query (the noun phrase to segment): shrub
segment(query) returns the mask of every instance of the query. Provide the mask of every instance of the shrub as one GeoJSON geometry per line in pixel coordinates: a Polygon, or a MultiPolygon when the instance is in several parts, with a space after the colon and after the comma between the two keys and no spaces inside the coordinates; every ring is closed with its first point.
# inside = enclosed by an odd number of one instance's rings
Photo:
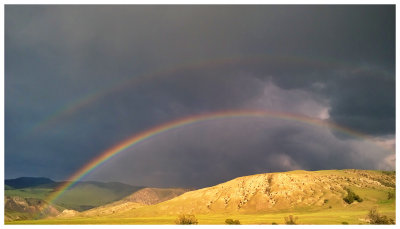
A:
{"type": "Polygon", "coordinates": [[[388,175],[395,175],[395,171],[381,171],[383,174],[388,175]]]}
{"type": "Polygon", "coordinates": [[[340,224],[346,225],[350,224],[349,223],[345,221],[344,221],[340,224]]]}
{"type": "Polygon", "coordinates": [[[225,221],[226,224],[235,225],[240,225],[240,221],[239,220],[227,219],[225,221]]]}
{"type": "Polygon", "coordinates": [[[279,225],[275,222],[272,222],[272,225],[279,225]]]}
{"type": "Polygon", "coordinates": [[[367,216],[367,217],[369,220],[370,224],[394,224],[394,220],[390,218],[389,219],[386,215],[382,215],[378,212],[376,207],[375,207],[371,209],[370,210],[367,216]]]}
{"type": "Polygon", "coordinates": [[[350,189],[346,189],[347,193],[348,193],[346,197],[342,199],[347,203],[350,204],[354,202],[355,201],[361,202],[364,200],[361,198],[351,190],[350,189]]]}
{"type": "Polygon", "coordinates": [[[324,204],[328,203],[329,200],[328,199],[324,199],[324,204]]]}
{"type": "Polygon", "coordinates": [[[176,224],[189,225],[194,224],[198,224],[198,222],[195,216],[194,215],[186,214],[181,214],[183,215],[179,215],[178,217],[175,221],[176,224]]]}
{"type": "Polygon", "coordinates": [[[388,192],[388,200],[393,199],[395,199],[395,192],[388,192]]]}
{"type": "Polygon", "coordinates": [[[284,217],[285,223],[285,224],[290,225],[294,225],[298,224],[296,222],[298,218],[299,217],[295,217],[292,215],[287,216],[289,217],[284,217]]]}

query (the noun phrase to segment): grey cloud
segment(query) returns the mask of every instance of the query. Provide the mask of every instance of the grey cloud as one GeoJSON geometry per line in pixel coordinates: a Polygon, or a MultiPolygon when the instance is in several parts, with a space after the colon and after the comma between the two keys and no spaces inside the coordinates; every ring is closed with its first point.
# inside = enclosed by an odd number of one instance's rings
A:
{"type": "Polygon", "coordinates": [[[326,99],[322,99],[314,94],[302,89],[283,89],[274,85],[271,81],[267,81],[262,85],[265,85],[263,92],[253,99],[249,99],[249,100],[245,105],[245,107],[256,109],[278,111],[290,113],[294,113],[302,115],[316,118],[321,119],[328,119],[329,117],[328,111],[329,107],[329,103],[326,99]]]}

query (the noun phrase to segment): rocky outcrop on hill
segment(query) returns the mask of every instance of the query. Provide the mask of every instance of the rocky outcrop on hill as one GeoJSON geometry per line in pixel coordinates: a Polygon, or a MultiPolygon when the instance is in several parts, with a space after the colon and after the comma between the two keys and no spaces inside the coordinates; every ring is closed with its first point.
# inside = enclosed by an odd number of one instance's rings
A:
{"type": "Polygon", "coordinates": [[[41,218],[45,216],[54,216],[59,214],[58,210],[52,206],[48,206],[46,202],[40,199],[30,198],[26,198],[15,196],[10,197],[6,195],[5,200],[5,220],[18,220],[36,218],[41,218]]]}
{"type": "Polygon", "coordinates": [[[177,188],[145,188],[140,190],[125,198],[123,199],[132,202],[140,203],[146,205],[151,205],[159,203],[176,197],[188,191],[187,189],[177,188]]]}
{"type": "Polygon", "coordinates": [[[78,211],[67,209],[63,210],[59,215],[56,216],[59,217],[73,217],[78,215],[79,213],[78,211]]]}

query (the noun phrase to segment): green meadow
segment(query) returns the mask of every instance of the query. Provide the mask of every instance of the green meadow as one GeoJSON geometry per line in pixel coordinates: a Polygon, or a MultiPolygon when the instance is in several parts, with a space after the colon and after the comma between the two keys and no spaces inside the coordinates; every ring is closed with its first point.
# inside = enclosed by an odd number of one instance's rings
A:
{"type": "Polygon", "coordinates": [[[25,198],[33,198],[45,200],[44,199],[54,190],[50,188],[24,188],[22,189],[11,189],[5,190],[5,196],[17,196],[25,198]]]}
{"type": "MultiPolygon", "coordinates": [[[[345,223],[350,224],[369,224],[366,219],[369,209],[376,207],[381,214],[393,219],[395,219],[395,200],[391,199],[386,201],[381,201],[377,204],[367,201],[347,207],[341,208],[335,206],[331,208],[327,207],[322,209],[298,209],[269,213],[243,214],[203,214],[195,215],[200,225],[210,225],[225,224],[225,220],[229,218],[239,220],[241,224],[271,225],[272,224],[285,224],[284,218],[290,215],[297,217],[297,224],[319,224],[324,225],[341,224],[345,223]]],[[[176,216],[138,217],[127,217],[125,213],[123,216],[93,217],[57,218],[52,218],[37,220],[16,221],[6,222],[6,224],[41,224],[45,225],[52,224],[121,224],[146,225],[169,224],[175,224],[176,216]]]]}
{"type": "MultiPolygon", "coordinates": [[[[227,214],[216,214],[196,215],[199,224],[204,225],[208,225],[225,224],[225,220],[229,218],[240,220],[241,224],[270,224],[274,223],[279,224],[285,224],[284,217],[291,215],[298,217],[297,224],[323,224],[327,225],[332,224],[343,224],[343,222],[350,224],[369,224],[365,221],[368,210],[340,210],[328,209],[330,210],[318,211],[312,211],[275,213],[253,214],[239,214],[235,215],[227,214]]],[[[6,222],[6,224],[89,224],[125,224],[146,225],[169,224],[175,224],[175,220],[178,216],[161,216],[157,217],[144,217],[122,218],[101,217],[85,218],[57,219],[30,220],[26,221],[18,221],[6,222]]],[[[395,213],[393,209],[380,209],[380,212],[394,219],[395,217],[395,213]]]]}

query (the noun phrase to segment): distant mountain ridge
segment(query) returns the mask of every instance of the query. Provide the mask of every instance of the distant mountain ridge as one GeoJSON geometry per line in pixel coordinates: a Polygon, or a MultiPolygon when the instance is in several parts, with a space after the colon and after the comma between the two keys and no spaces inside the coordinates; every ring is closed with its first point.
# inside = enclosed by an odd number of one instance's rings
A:
{"type": "Polygon", "coordinates": [[[6,179],[4,184],[10,187],[18,189],[23,188],[32,187],[45,184],[52,184],[56,183],[56,182],[48,178],[42,177],[18,177],[20,178],[10,179],[6,179]]]}

